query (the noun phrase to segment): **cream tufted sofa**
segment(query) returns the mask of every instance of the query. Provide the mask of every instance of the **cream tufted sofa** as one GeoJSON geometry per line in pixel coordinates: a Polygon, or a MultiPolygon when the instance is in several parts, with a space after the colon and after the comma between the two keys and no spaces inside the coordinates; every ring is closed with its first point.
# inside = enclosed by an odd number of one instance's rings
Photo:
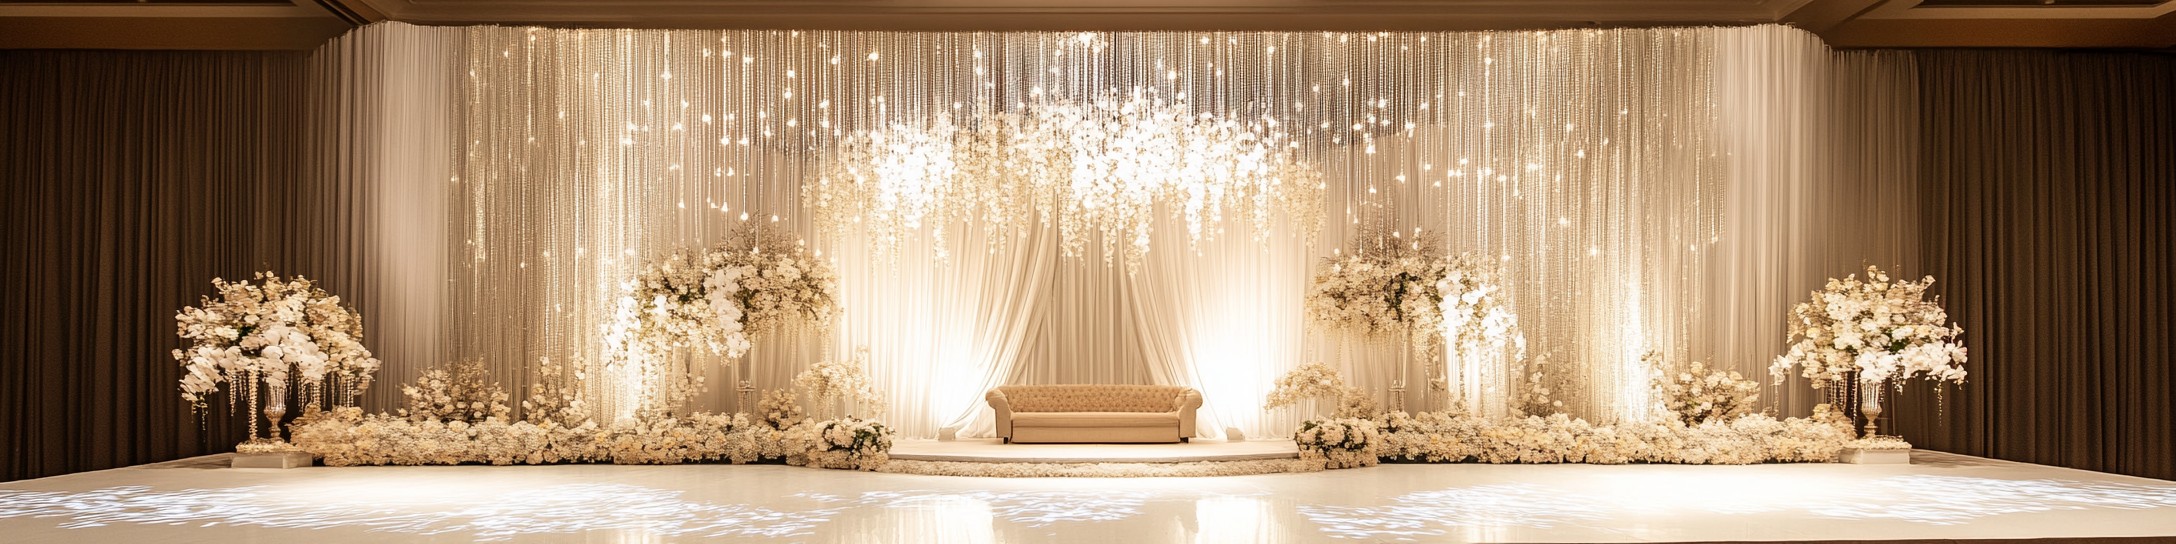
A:
{"type": "Polygon", "coordinates": [[[1009,443],[1166,443],[1187,441],[1196,432],[1195,413],[1202,404],[1202,397],[1193,388],[1174,386],[1123,385],[1031,385],[1027,386],[1002,386],[989,391],[985,398],[996,413],[997,435],[1009,443]]]}

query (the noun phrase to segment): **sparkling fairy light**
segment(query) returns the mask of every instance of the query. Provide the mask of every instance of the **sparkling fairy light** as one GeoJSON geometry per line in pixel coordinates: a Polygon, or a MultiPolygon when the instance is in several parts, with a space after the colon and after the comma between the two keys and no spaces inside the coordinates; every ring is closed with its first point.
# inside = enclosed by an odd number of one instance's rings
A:
{"type": "MultiPolygon", "coordinates": [[[[682,247],[701,246],[750,223],[775,224],[834,254],[845,245],[895,249],[958,224],[1006,237],[1048,221],[1069,256],[1092,251],[1085,240],[1101,238],[1105,262],[1135,266],[1148,254],[1189,250],[1147,246],[1149,231],[1182,228],[1199,240],[1234,233],[1317,233],[1326,252],[1364,231],[1441,233],[1442,251],[1496,254],[1533,350],[1559,365],[1571,412],[1603,420],[1642,417],[1644,398],[1618,390],[1638,382],[1636,353],[1688,351],[1705,255],[1685,241],[1719,236],[1721,187],[1709,90],[1715,44],[1708,34],[1636,30],[1398,33],[1168,33],[1052,32],[978,33],[599,30],[488,27],[462,30],[470,56],[454,78],[464,103],[452,195],[458,260],[446,351],[486,358],[507,381],[525,382],[524,365],[539,355],[598,357],[596,325],[607,316],[616,286],[643,262],[682,247]],[[546,250],[563,256],[541,262],[483,258],[487,254],[537,255],[546,250]]],[[[606,411],[632,402],[618,386],[597,385],[590,404],[606,411]]],[[[759,358],[784,366],[811,343],[759,349],[759,358]]],[[[1396,369],[1401,359],[1355,353],[1355,363],[1396,369]]],[[[1354,378],[1379,390],[1390,379],[1368,374],[1354,378]]],[[[780,387],[783,376],[739,376],[780,387]]]]}

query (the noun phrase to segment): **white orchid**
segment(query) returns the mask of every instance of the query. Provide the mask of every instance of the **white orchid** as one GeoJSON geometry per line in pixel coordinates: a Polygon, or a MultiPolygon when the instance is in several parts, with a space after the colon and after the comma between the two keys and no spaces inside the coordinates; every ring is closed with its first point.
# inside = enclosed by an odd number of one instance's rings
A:
{"type": "Polygon", "coordinates": [[[1779,384],[1794,365],[1817,389],[1853,376],[1861,383],[1876,384],[1915,377],[1960,383],[1965,379],[1966,350],[1957,339],[1964,330],[1951,322],[1937,301],[1924,301],[1924,292],[1935,282],[1931,276],[1918,281],[1892,281],[1876,267],[1868,267],[1865,282],[1854,275],[1830,280],[1822,291],[1813,292],[1808,302],[1797,305],[1789,322],[1791,337],[1795,340],[1785,355],[1779,356],[1769,370],[1779,384]]]}
{"type": "Polygon", "coordinates": [[[261,272],[249,281],[230,282],[214,278],[213,283],[220,296],[202,298],[202,307],[186,307],[176,313],[177,335],[193,344],[187,349],[172,351],[172,357],[186,368],[180,383],[184,398],[200,409],[206,396],[219,390],[221,383],[236,382],[256,375],[268,380],[287,380],[291,371],[299,373],[303,386],[314,390],[329,376],[340,376],[358,391],[367,388],[380,363],[361,343],[363,336],[360,317],[306,278],[284,279],[271,272],[261,272]]]}

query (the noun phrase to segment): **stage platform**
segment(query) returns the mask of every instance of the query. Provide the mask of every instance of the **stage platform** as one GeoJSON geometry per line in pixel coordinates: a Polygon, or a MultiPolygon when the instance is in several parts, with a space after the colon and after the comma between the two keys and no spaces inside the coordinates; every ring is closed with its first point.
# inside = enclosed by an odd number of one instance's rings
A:
{"type": "Polygon", "coordinates": [[[1699,542],[1880,540],[1930,542],[2018,539],[2113,541],[2143,537],[2167,543],[2176,533],[2176,482],[2146,479],[1921,451],[1910,465],[1774,464],[1743,466],[1621,465],[1392,465],[1311,473],[1189,478],[972,478],[871,473],[769,465],[583,465],[230,469],[220,456],[0,484],[0,541],[17,542],[447,542],[834,542],[1281,543],[1308,542],[1699,542]]]}
{"type": "Polygon", "coordinates": [[[1198,439],[1185,443],[1157,444],[1007,444],[994,438],[948,441],[924,440],[899,440],[894,443],[890,458],[903,460],[1004,463],[1166,463],[1294,459],[1298,457],[1297,446],[1291,440],[1229,442],[1221,440],[1198,439]]]}

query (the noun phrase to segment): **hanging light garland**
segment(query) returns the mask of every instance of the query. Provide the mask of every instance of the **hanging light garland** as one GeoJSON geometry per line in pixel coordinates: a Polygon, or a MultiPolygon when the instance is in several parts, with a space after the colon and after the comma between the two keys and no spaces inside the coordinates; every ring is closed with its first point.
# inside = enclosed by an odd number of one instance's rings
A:
{"type": "MultiPolygon", "coordinates": [[[[840,143],[832,169],[805,190],[819,226],[830,235],[859,224],[880,254],[897,251],[898,242],[927,224],[976,221],[1002,246],[1020,221],[1039,216],[1043,226],[1059,228],[1063,256],[1082,257],[1092,233],[1104,240],[1101,256],[1106,265],[1123,262],[1129,272],[1137,270],[1149,248],[1153,221],[1159,206],[1172,218],[1183,218],[1192,242],[1216,236],[1227,216],[1244,221],[1258,240],[1267,236],[1280,211],[1297,226],[1296,233],[1311,240],[1322,224],[1323,179],[1318,169],[1296,158],[1297,143],[1270,117],[1249,121],[1193,111],[1183,100],[1164,101],[1153,89],[1126,94],[1104,93],[1084,102],[1052,101],[1031,104],[1019,113],[986,108],[957,122],[945,114],[924,125],[898,124],[849,136],[840,143]]],[[[948,256],[941,229],[936,229],[938,259],[948,256]]]]}

